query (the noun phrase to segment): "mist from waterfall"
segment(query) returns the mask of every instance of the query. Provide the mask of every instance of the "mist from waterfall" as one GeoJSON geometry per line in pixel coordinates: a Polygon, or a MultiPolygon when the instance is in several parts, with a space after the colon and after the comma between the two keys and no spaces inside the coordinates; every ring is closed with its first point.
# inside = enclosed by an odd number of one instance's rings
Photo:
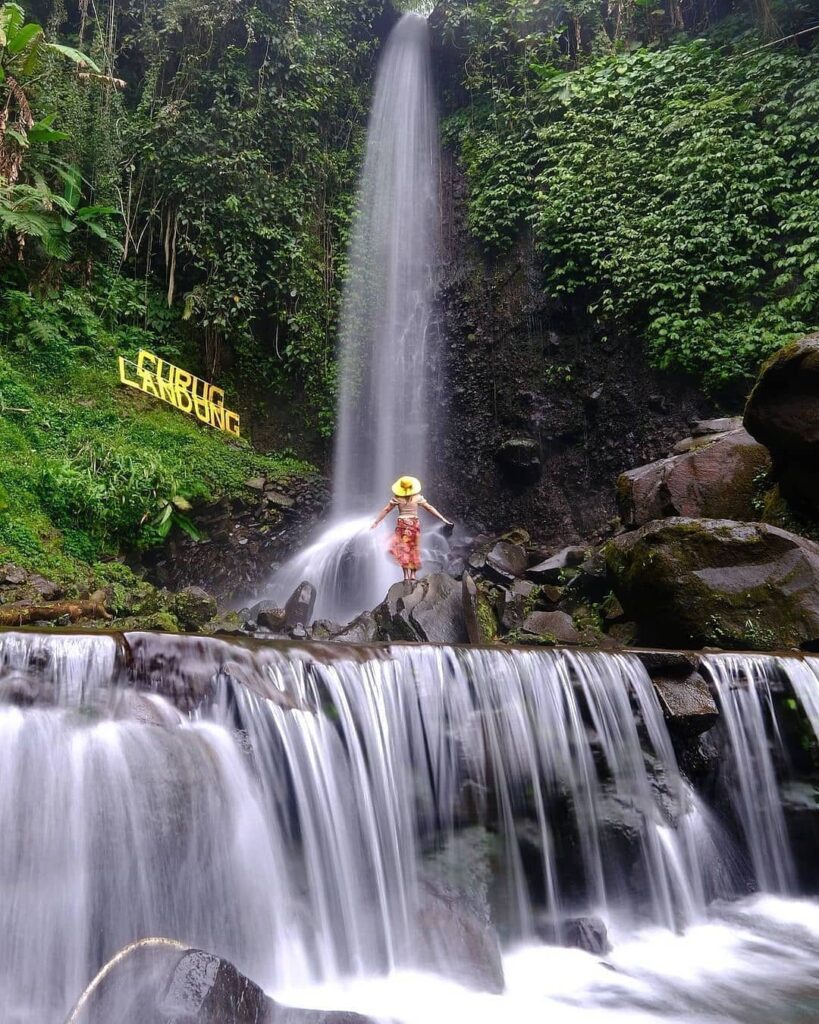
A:
{"type": "MultiPolygon", "coordinates": [[[[427,22],[420,14],[406,13],[393,28],[379,62],[344,288],[340,328],[338,417],[333,466],[333,499],[330,522],[320,537],[274,576],[273,587],[276,597],[283,597],[303,579],[309,579],[319,590],[315,616],[344,621],[379,602],[399,574],[386,553],[385,526],[374,536],[366,532],[370,522],[389,497],[391,483],[406,473],[427,481],[429,429],[434,404],[430,384],[437,358],[438,333],[432,319],[438,251],[439,209],[439,142],[427,22]]],[[[434,549],[437,533],[429,532],[426,539],[434,549]]]]}

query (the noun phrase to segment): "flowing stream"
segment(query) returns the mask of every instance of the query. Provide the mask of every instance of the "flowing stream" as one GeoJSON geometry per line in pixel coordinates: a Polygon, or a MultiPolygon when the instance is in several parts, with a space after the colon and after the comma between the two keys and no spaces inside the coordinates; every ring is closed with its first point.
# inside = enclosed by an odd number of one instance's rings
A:
{"type": "Polygon", "coordinates": [[[706,659],[722,712],[715,731],[726,798],[684,778],[652,683],[637,656],[607,653],[402,646],[372,649],[326,645],[237,645],[215,640],[136,635],[126,655],[111,638],[6,633],[0,640],[0,1020],[9,1024],[59,1024],[98,968],[125,943],[153,934],[218,952],[286,1003],[358,1011],[410,1024],[462,1019],[482,1021],[815,1021],[819,1012],[819,904],[800,895],[779,791],[785,738],[777,725],[777,701],[789,700],[806,724],[815,719],[819,674],[815,660],[715,655],[706,659]],[[563,946],[579,918],[603,922],[612,948],[593,953],[563,946]]]}
{"type": "MultiPolygon", "coordinates": [[[[407,473],[427,481],[429,426],[434,417],[435,398],[432,387],[441,339],[432,318],[439,231],[439,145],[427,22],[420,14],[408,13],[393,28],[379,62],[345,282],[341,319],[338,415],[333,468],[334,491],[330,522],[315,542],[277,573],[271,586],[274,596],[285,598],[302,579],[308,579],[319,589],[315,616],[343,623],[365,609],[374,607],[400,575],[386,553],[386,529],[368,535],[367,527],[390,496],[390,486],[396,478],[407,473]]],[[[427,533],[426,562],[444,547],[438,529],[427,533]]]]}

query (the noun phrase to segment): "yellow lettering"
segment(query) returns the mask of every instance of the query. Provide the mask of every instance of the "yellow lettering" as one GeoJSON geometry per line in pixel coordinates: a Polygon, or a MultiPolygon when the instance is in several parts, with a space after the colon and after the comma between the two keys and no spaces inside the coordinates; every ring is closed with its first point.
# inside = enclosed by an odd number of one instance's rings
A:
{"type": "Polygon", "coordinates": [[[126,361],[123,356],[118,357],[120,378],[120,382],[134,388],[141,389],[141,385],[139,381],[135,381],[128,378],[126,367],[126,361]]]}
{"type": "Polygon", "coordinates": [[[183,411],[189,413],[192,411],[193,407],[192,399],[190,394],[186,389],[182,388],[177,384],[175,389],[176,401],[176,406],[183,411]]]}
{"type": "Polygon", "coordinates": [[[155,379],[153,373],[147,370],[143,370],[142,375],[142,392],[149,393],[155,397],[159,398],[160,396],[155,383],[155,379]]]}
{"type": "Polygon", "coordinates": [[[239,417],[237,413],[230,411],[225,411],[225,423],[224,430],[227,432],[232,434],[237,437],[240,436],[239,427],[239,417]]]}
{"type": "Polygon", "coordinates": [[[240,418],[238,414],[225,408],[225,393],[223,389],[207,382],[161,358],[145,350],[139,350],[136,363],[118,356],[119,379],[122,384],[139,390],[171,405],[183,412],[194,415],[199,421],[236,437],[240,437],[240,418]],[[132,371],[128,367],[135,369],[135,379],[128,376],[132,371]]]}
{"type": "Polygon", "coordinates": [[[140,377],[145,371],[145,361],[151,361],[155,366],[157,362],[157,357],[150,353],[144,350],[140,350],[137,359],[137,372],[140,377]]]}
{"type": "Polygon", "coordinates": [[[195,395],[194,394],[193,401],[194,412],[196,417],[202,422],[209,423],[210,421],[209,411],[210,405],[207,401],[195,395]]]}
{"type": "Polygon", "coordinates": [[[210,406],[210,413],[211,417],[210,421],[210,425],[224,431],[225,429],[225,412],[224,407],[215,405],[211,403],[210,406]]]}
{"type": "Polygon", "coordinates": [[[157,383],[159,391],[159,397],[163,400],[173,405],[176,405],[175,390],[173,384],[161,377],[157,377],[157,383]]]}

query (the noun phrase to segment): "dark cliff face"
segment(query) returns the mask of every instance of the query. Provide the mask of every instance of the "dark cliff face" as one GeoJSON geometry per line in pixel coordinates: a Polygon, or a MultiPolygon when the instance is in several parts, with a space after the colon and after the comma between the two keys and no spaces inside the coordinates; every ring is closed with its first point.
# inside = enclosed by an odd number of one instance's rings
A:
{"type": "Polygon", "coordinates": [[[577,311],[556,305],[544,296],[537,257],[528,238],[521,238],[512,253],[497,257],[483,253],[466,228],[467,183],[452,154],[445,154],[442,167],[443,219],[440,325],[445,335],[443,365],[439,368],[433,475],[428,491],[440,508],[479,529],[498,531],[516,524],[527,528],[536,540],[546,543],[577,540],[598,531],[615,514],[614,481],[620,472],[662,456],[686,430],[689,419],[711,413],[711,405],[689,380],[650,370],[640,344],[633,337],[601,336],[577,311]]]}

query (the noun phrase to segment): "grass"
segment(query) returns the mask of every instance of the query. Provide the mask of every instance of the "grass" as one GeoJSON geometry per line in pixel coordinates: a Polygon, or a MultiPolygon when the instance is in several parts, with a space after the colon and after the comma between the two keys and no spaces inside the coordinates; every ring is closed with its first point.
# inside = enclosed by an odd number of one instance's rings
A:
{"type": "Polygon", "coordinates": [[[161,543],[173,522],[185,524],[188,507],[244,492],[246,479],[261,475],[279,481],[309,472],[312,468],[285,453],[257,453],[248,443],[204,426],[181,412],[119,384],[116,355],[132,356],[140,345],[162,351],[160,339],[109,328],[94,309],[94,298],[70,289],[58,299],[24,298],[15,305],[0,298],[0,563],[10,562],[67,582],[87,576],[95,565],[120,553],[161,543]]]}

